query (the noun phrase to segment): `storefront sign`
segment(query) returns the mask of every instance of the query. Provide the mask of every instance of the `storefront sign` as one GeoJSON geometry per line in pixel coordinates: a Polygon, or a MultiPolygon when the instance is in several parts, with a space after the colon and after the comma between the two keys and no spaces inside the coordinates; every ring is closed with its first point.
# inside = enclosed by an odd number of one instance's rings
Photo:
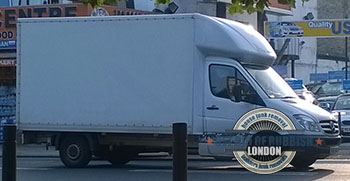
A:
{"type": "Polygon", "coordinates": [[[12,40],[10,41],[0,41],[0,49],[16,49],[16,41],[12,40]]]}
{"type": "Polygon", "coordinates": [[[343,80],[343,89],[346,90],[350,90],[350,80],[343,80]]]}
{"type": "Polygon", "coordinates": [[[16,60],[14,59],[0,59],[0,67],[12,67],[16,66],[16,60]]]}
{"type": "MultiPolygon", "coordinates": [[[[8,7],[0,8],[0,49],[16,49],[16,24],[17,18],[29,18],[33,17],[37,18],[44,17],[66,17],[85,16],[96,15],[96,13],[93,13],[94,9],[90,6],[83,4],[59,4],[55,5],[50,5],[28,6],[24,6],[8,7]]],[[[104,15],[133,15],[150,14],[151,12],[140,11],[131,9],[121,8],[113,6],[100,6],[104,11],[104,15]]]]}
{"type": "Polygon", "coordinates": [[[303,81],[301,80],[286,80],[286,81],[293,90],[302,89],[303,89],[303,81]]]}
{"type": "Polygon", "coordinates": [[[296,37],[339,37],[350,36],[350,19],[334,19],[330,20],[325,20],[303,21],[291,21],[269,22],[265,22],[264,26],[265,32],[265,37],[270,38],[296,37]]]}
{"type": "Polygon", "coordinates": [[[328,79],[328,73],[311,73],[310,76],[310,81],[327,81],[328,79]]]}
{"type": "Polygon", "coordinates": [[[328,78],[329,80],[342,79],[340,80],[345,79],[345,71],[329,71],[328,74],[328,78]]]}

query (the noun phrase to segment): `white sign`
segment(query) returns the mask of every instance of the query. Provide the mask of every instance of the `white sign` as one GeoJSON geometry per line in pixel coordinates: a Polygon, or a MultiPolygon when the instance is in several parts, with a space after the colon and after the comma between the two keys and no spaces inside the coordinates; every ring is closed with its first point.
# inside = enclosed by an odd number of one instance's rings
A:
{"type": "Polygon", "coordinates": [[[0,59],[0,67],[2,67],[7,66],[5,67],[10,66],[16,66],[16,60],[14,59],[0,59]]]}

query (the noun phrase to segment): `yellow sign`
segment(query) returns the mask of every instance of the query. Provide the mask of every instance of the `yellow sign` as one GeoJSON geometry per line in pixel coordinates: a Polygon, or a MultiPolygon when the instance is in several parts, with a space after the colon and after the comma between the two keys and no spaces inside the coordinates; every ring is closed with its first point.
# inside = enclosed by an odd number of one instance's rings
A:
{"type": "Polygon", "coordinates": [[[264,26],[265,38],[272,38],[295,37],[339,37],[350,36],[350,19],[335,19],[331,20],[325,20],[303,21],[291,21],[269,22],[265,22],[264,26]]]}

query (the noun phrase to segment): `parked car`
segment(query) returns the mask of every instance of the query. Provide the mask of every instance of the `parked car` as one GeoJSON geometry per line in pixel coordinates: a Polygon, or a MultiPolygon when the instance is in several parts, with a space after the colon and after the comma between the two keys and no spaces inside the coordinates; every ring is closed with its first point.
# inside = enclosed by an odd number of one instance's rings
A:
{"type": "Polygon", "coordinates": [[[342,82],[329,82],[325,83],[316,90],[315,93],[316,98],[332,96],[337,96],[343,93],[344,93],[342,82]]]}
{"type": "Polygon", "coordinates": [[[316,82],[318,83],[313,83],[305,85],[306,88],[314,94],[319,90],[322,85],[326,83],[327,82],[316,82]]]}
{"type": "MultiPolygon", "coordinates": [[[[350,94],[343,94],[339,96],[338,96],[334,104],[331,109],[332,113],[336,116],[334,117],[338,117],[339,113],[341,113],[341,134],[343,138],[350,138],[350,94]]],[[[339,121],[339,118],[338,119],[339,121]]]]}
{"type": "MultiPolygon", "coordinates": [[[[308,90],[305,86],[305,85],[302,84],[301,87],[302,87],[301,89],[297,88],[294,88],[290,85],[293,89],[294,91],[298,96],[300,98],[314,104],[317,104],[317,101],[312,92],[308,90]]],[[[290,83],[290,81],[294,81],[298,79],[292,78],[285,78],[285,81],[288,83],[290,83]]]]}
{"type": "Polygon", "coordinates": [[[273,23],[269,26],[270,34],[273,37],[279,37],[292,36],[294,35],[298,37],[302,37],[304,34],[304,33],[303,29],[295,24],[296,23],[290,22],[277,22],[273,23]]]}
{"type": "Polygon", "coordinates": [[[314,104],[317,104],[317,101],[312,92],[306,89],[306,88],[303,84],[303,89],[298,89],[294,90],[298,96],[302,99],[314,104]]]}
{"type": "Polygon", "coordinates": [[[326,97],[322,97],[317,99],[318,105],[319,106],[324,109],[328,111],[331,111],[332,105],[333,107],[335,100],[336,102],[337,96],[328,96],[326,97]]]}

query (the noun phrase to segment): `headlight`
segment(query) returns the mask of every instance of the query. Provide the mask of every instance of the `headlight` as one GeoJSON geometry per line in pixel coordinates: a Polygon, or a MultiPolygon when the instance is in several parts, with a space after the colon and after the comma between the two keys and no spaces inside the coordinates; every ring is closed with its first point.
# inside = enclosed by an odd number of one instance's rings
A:
{"type": "Polygon", "coordinates": [[[320,129],[316,121],[308,116],[304,115],[294,115],[294,116],[296,119],[299,125],[303,128],[308,131],[319,132],[320,132],[320,129]]]}

